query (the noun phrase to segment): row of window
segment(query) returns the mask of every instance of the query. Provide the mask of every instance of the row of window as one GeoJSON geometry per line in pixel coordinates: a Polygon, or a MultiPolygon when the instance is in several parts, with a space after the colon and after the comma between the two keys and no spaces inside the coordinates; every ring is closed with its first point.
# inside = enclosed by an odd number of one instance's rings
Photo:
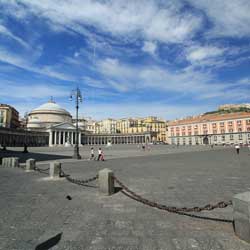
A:
{"type": "MultiPolygon", "coordinates": [[[[225,122],[219,122],[219,124],[217,123],[212,123],[212,127],[215,128],[217,128],[217,126],[223,127],[225,126],[225,122]]],[[[189,126],[185,127],[187,126],[182,126],[181,128],[182,130],[186,130],[186,127],[189,131],[190,129],[191,131],[192,127],[190,124],[189,126]]],[[[236,120],[238,121],[235,121],[238,126],[241,126],[242,125],[244,121],[240,120],[236,120]]],[[[229,127],[232,126],[233,126],[233,121],[228,121],[227,123],[229,127]]],[[[208,124],[202,124],[202,126],[205,130],[208,126],[208,124]]],[[[250,125],[250,119],[245,121],[246,125],[250,125]]],[[[194,129],[198,129],[198,124],[194,125],[193,126],[194,129]]],[[[180,129],[180,127],[176,127],[176,131],[179,131],[180,129]]],[[[171,130],[174,130],[174,128],[171,128],[171,130]]]]}
{"type": "MultiPolygon", "coordinates": [[[[221,136],[221,137],[214,135],[216,136],[214,136],[210,139],[208,139],[215,142],[220,141],[224,142],[226,140],[226,136],[224,135],[221,136]],[[219,140],[220,139],[222,140],[219,140]]],[[[188,138],[177,138],[176,141],[178,145],[180,143],[180,139],[182,139],[183,144],[185,144],[187,141],[191,146],[192,142],[192,137],[188,137],[188,138]]],[[[243,140],[243,135],[241,134],[236,135],[232,134],[230,134],[229,137],[230,140],[232,141],[236,139],[241,140],[243,140]]],[[[199,137],[195,137],[195,143],[198,143],[199,141],[199,137]]],[[[248,134],[247,135],[247,139],[250,140],[250,133],[248,134]]],[[[172,139],[172,144],[176,143],[175,142],[175,140],[173,137],[172,139]]]]}

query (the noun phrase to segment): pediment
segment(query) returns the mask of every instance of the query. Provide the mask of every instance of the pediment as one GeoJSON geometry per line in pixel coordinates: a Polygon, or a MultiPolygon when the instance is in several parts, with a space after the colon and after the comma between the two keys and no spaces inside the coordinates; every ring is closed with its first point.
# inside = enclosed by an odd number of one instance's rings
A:
{"type": "Polygon", "coordinates": [[[62,130],[74,130],[77,128],[71,123],[70,123],[64,122],[66,123],[62,123],[54,125],[50,127],[51,129],[62,130]]]}

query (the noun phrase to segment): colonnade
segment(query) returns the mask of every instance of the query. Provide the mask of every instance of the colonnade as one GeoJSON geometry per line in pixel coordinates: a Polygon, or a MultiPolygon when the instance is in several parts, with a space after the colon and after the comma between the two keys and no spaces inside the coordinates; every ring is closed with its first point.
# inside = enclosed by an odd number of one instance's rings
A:
{"type": "Polygon", "coordinates": [[[112,144],[139,144],[151,142],[151,137],[144,134],[140,135],[85,135],[82,139],[82,144],[92,145],[103,144],[107,144],[108,142],[112,144]]]}
{"type": "MultiPolygon", "coordinates": [[[[67,143],[73,145],[76,143],[76,132],[73,131],[55,130],[49,132],[49,145],[52,146],[61,145],[65,145],[67,143]]],[[[81,132],[79,132],[79,144],[81,144],[81,132]]]]}

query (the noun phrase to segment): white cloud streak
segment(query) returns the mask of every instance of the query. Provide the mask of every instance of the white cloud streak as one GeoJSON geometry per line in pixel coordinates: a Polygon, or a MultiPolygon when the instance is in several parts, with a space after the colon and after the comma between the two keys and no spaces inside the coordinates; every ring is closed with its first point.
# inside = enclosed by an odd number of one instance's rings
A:
{"type": "MultiPolygon", "coordinates": [[[[48,0],[38,1],[29,0],[13,1],[1,1],[10,9],[16,9],[18,5],[28,17],[31,14],[45,18],[53,29],[57,26],[63,27],[67,30],[71,29],[79,33],[85,34],[86,30],[80,25],[89,25],[97,28],[114,36],[123,37],[140,36],[150,40],[157,40],[163,42],[170,42],[177,43],[192,37],[201,26],[202,22],[200,17],[191,13],[182,13],[180,10],[182,6],[181,1],[169,1],[165,3],[151,0],[130,0],[126,1],[120,0],[98,1],[88,0],[83,1],[79,0],[75,0],[69,1],[65,0],[61,0],[60,3],[48,0]],[[25,4],[25,8],[20,4],[25,4]]],[[[17,13],[9,11],[10,14],[14,15],[17,13]]]]}

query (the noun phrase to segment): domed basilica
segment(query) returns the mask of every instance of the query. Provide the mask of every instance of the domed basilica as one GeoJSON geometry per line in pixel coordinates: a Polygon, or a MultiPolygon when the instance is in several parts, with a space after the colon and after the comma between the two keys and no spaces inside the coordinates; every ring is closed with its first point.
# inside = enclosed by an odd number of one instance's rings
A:
{"type": "Polygon", "coordinates": [[[64,109],[62,108],[52,100],[50,100],[50,101],[46,103],[31,111],[28,116],[28,124],[27,126],[29,130],[34,130],[43,131],[54,125],[62,123],[72,123],[72,117],[70,113],[64,109]]]}

